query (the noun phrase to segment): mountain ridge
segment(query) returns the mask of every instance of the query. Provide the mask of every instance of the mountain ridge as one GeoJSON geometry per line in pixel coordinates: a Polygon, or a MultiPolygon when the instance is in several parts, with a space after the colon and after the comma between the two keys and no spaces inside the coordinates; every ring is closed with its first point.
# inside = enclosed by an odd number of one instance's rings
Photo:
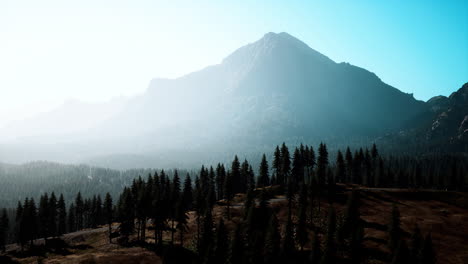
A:
{"type": "Polygon", "coordinates": [[[65,146],[78,150],[81,158],[86,157],[113,155],[136,155],[149,154],[157,156],[165,151],[191,151],[196,153],[203,149],[229,149],[232,153],[249,147],[257,152],[281,141],[310,143],[323,140],[335,144],[351,144],[355,142],[371,142],[381,135],[398,132],[414,119],[427,111],[429,105],[383,82],[376,74],[366,69],[346,63],[337,63],[287,33],[270,33],[258,40],[239,48],[226,57],[222,62],[174,79],[152,79],[145,93],[129,99],[122,110],[84,133],[75,135],[70,141],[55,147],[57,154],[65,146]]]}

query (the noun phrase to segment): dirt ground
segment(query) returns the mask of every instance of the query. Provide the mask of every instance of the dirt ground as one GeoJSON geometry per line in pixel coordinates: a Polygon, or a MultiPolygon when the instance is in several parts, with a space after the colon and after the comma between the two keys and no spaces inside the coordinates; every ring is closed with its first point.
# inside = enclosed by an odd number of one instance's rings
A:
{"type": "MultiPolygon", "coordinates": [[[[365,230],[365,247],[374,251],[384,254],[388,253],[386,242],[388,237],[385,228],[390,219],[392,204],[396,204],[400,211],[402,228],[405,232],[404,238],[409,240],[416,222],[423,234],[431,233],[438,263],[449,264],[461,264],[468,263],[468,194],[441,191],[388,189],[364,188],[357,186],[351,186],[360,190],[360,210],[361,218],[369,224],[365,230]]],[[[142,247],[133,247],[127,248],[108,242],[106,226],[98,229],[85,230],[65,235],[63,239],[70,247],[69,252],[65,254],[50,253],[41,257],[12,258],[21,263],[50,263],[56,264],[63,263],[67,264],[108,263],[162,263],[161,258],[152,251],[142,247]]],[[[237,195],[232,204],[231,213],[231,220],[226,221],[227,228],[233,230],[236,223],[242,221],[244,195],[237,195]]],[[[195,248],[197,229],[196,213],[190,211],[189,216],[188,234],[184,237],[184,247],[195,248]]],[[[270,204],[275,210],[281,223],[286,222],[287,209],[285,197],[278,196],[270,200],[270,204]]],[[[215,221],[226,214],[226,206],[216,205],[213,214],[215,221]]],[[[343,200],[333,204],[339,217],[344,209],[345,203],[343,200]]],[[[322,201],[320,213],[325,220],[328,205],[326,201],[322,201]]],[[[148,229],[146,243],[153,243],[153,231],[148,229]]],[[[17,245],[8,245],[8,251],[18,250],[17,245]]],[[[164,235],[165,240],[171,240],[171,233],[167,231],[164,235]]],[[[175,243],[179,243],[179,235],[175,233],[175,243]]],[[[386,263],[378,260],[373,260],[368,263],[386,263]]],[[[316,222],[317,227],[326,223],[316,222]]],[[[350,186],[348,186],[345,192],[349,192],[350,186]]],[[[44,243],[38,239],[37,244],[44,243]]]]}

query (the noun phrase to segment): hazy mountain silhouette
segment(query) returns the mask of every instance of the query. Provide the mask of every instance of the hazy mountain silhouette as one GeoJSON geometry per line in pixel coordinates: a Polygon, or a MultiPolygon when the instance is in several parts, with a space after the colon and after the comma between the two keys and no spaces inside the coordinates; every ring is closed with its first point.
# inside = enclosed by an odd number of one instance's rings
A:
{"type": "Polygon", "coordinates": [[[81,157],[101,156],[105,157],[150,154],[160,157],[160,153],[174,152],[197,153],[204,150],[237,151],[248,148],[266,148],[283,141],[296,142],[314,142],[322,140],[346,144],[352,141],[370,141],[381,135],[399,131],[407,124],[427,111],[429,105],[384,83],[373,73],[347,63],[336,63],[324,55],[314,50],[301,41],[286,33],[268,33],[259,40],[238,49],[218,64],[176,79],[153,79],[145,94],[129,99],[126,105],[116,114],[85,132],[69,138],[70,150],[80,151],[81,157]]]}

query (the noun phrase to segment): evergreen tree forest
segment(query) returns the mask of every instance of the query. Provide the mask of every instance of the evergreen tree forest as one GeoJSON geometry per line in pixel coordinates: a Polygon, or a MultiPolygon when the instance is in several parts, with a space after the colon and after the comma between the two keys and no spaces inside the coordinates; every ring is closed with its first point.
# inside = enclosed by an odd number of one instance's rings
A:
{"type": "MultiPolygon", "coordinates": [[[[99,193],[84,196],[81,192],[76,193],[73,199],[66,199],[62,193],[44,193],[37,199],[29,197],[17,202],[16,210],[0,209],[0,250],[5,251],[5,244],[16,243],[24,251],[31,249],[36,239],[43,238],[46,244],[56,240],[65,234],[85,229],[105,228],[110,242],[126,246],[137,244],[147,246],[161,255],[166,263],[223,263],[230,264],[253,263],[308,263],[312,264],[341,263],[368,263],[370,256],[364,245],[366,222],[360,218],[360,190],[355,187],[426,189],[464,191],[468,190],[468,165],[466,158],[454,155],[413,157],[409,156],[381,156],[376,146],[352,150],[348,148],[337,152],[335,157],[330,157],[326,144],[322,143],[317,147],[301,145],[290,150],[284,143],[274,148],[270,161],[264,153],[259,164],[252,164],[247,160],[235,156],[230,164],[217,164],[213,166],[202,166],[197,173],[174,170],[170,175],[164,170],[152,171],[133,179],[132,183],[119,194],[99,193]],[[274,200],[285,200],[286,214],[280,214],[277,207],[271,206],[274,200]],[[343,203],[345,209],[338,211],[334,208],[336,203],[343,203]],[[241,210],[234,210],[240,198],[242,202],[241,210]],[[196,227],[193,231],[187,227],[191,220],[196,227]]],[[[436,263],[436,252],[432,246],[431,234],[421,232],[416,225],[412,235],[404,234],[400,226],[400,212],[396,203],[383,230],[388,233],[387,245],[388,253],[379,258],[387,263],[436,263]]]]}

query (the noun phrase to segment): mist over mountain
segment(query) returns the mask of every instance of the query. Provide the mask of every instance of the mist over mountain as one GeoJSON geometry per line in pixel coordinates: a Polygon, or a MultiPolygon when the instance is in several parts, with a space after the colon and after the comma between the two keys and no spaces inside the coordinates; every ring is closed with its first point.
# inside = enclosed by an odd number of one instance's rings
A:
{"type": "MultiPolygon", "coordinates": [[[[448,98],[437,98],[425,103],[383,82],[372,72],[347,63],[337,63],[287,33],[268,33],[259,40],[236,50],[220,63],[175,79],[153,79],[145,93],[127,100],[95,122],[80,123],[71,115],[65,114],[63,119],[48,116],[24,122],[14,127],[21,131],[18,135],[32,135],[27,140],[20,137],[12,144],[2,144],[0,148],[0,159],[10,162],[21,162],[42,159],[64,162],[87,162],[112,167],[136,167],[132,160],[140,167],[188,166],[192,160],[198,163],[225,155],[230,158],[232,153],[248,150],[254,153],[270,150],[272,146],[284,141],[291,143],[314,143],[326,140],[331,146],[358,143],[368,143],[383,135],[395,133],[407,128],[412,121],[427,115],[428,109],[446,109],[448,98]],[[29,127],[44,123],[49,117],[62,128],[39,132],[29,127]],[[175,155],[188,164],[174,164],[169,160],[175,155]],[[68,129],[73,127],[82,127],[80,131],[68,129]]],[[[82,109],[92,118],[94,111],[83,105],[82,109]]],[[[58,109],[56,113],[65,113],[58,109]]]]}

